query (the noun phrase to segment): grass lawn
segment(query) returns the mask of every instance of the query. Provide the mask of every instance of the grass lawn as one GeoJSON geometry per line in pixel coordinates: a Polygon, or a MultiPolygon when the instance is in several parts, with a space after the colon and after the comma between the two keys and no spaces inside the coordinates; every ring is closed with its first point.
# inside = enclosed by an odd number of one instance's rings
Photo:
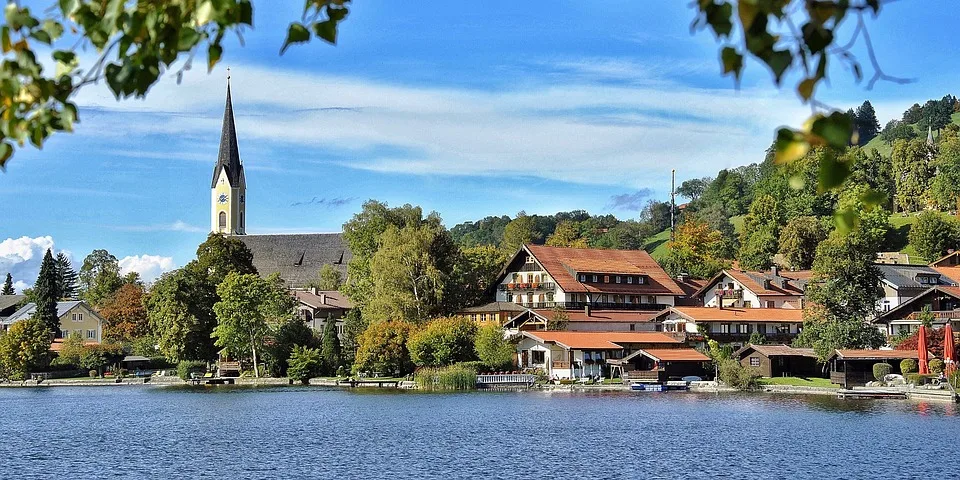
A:
{"type": "Polygon", "coordinates": [[[783,377],[777,377],[773,378],[762,378],[758,380],[758,383],[762,385],[784,385],[810,387],[816,387],[839,388],[839,385],[830,383],[829,379],[819,378],[784,377],[783,377]]]}
{"type": "Polygon", "coordinates": [[[644,248],[653,258],[659,262],[666,258],[668,253],[667,244],[670,238],[670,233],[669,228],[657,234],[649,237],[645,240],[644,248]]]}

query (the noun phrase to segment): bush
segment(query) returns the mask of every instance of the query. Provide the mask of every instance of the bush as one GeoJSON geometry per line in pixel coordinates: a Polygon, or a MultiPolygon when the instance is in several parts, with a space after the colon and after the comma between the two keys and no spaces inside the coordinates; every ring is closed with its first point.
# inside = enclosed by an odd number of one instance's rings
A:
{"type": "Polygon", "coordinates": [[[300,346],[294,346],[291,354],[287,362],[288,365],[287,374],[291,381],[300,382],[305,385],[309,383],[309,379],[318,375],[322,365],[322,359],[320,351],[316,349],[312,349],[300,346]]]}
{"type": "Polygon", "coordinates": [[[900,363],[901,374],[905,376],[911,373],[916,373],[918,369],[917,361],[913,359],[907,358],[908,359],[903,359],[900,363]]]}
{"type": "Polygon", "coordinates": [[[473,369],[477,373],[483,373],[497,370],[492,368],[488,364],[482,361],[470,361],[468,362],[460,362],[456,364],[462,366],[473,369]]]}
{"type": "Polygon", "coordinates": [[[465,317],[443,317],[432,320],[422,328],[411,333],[407,342],[407,347],[411,359],[417,366],[443,366],[465,361],[470,361],[476,359],[474,342],[477,330],[477,326],[475,322],[465,317]]]}
{"type": "Polygon", "coordinates": [[[883,381],[886,375],[890,374],[892,370],[892,366],[886,363],[877,363],[873,365],[873,374],[874,378],[878,381],[883,381]]]}
{"type": "Polygon", "coordinates": [[[739,390],[746,390],[751,389],[757,386],[757,380],[759,376],[751,370],[744,367],[736,360],[727,358],[719,361],[719,371],[720,379],[728,385],[739,390]]]}
{"type": "Polygon", "coordinates": [[[89,370],[88,374],[90,378],[96,378],[99,374],[97,370],[89,370]]]}
{"type": "Polygon", "coordinates": [[[937,377],[939,375],[925,374],[924,375],[913,373],[906,376],[907,383],[910,383],[918,386],[926,384],[932,379],[937,377]]]}
{"type": "Polygon", "coordinates": [[[202,374],[206,372],[207,366],[206,362],[191,360],[182,360],[177,365],[177,375],[183,380],[189,380],[192,373],[200,373],[202,374]]]}
{"type": "Polygon", "coordinates": [[[461,364],[457,364],[438,368],[425,367],[418,369],[414,374],[414,380],[421,388],[431,390],[468,390],[476,388],[477,376],[476,372],[472,367],[461,364]]]}
{"type": "Polygon", "coordinates": [[[945,365],[942,359],[934,358],[928,362],[928,367],[931,374],[938,375],[944,371],[945,365]]]}
{"type": "Polygon", "coordinates": [[[373,322],[358,338],[359,344],[355,359],[354,370],[358,372],[376,372],[390,375],[407,373],[412,370],[409,352],[407,348],[407,340],[412,328],[411,324],[403,321],[373,322]]]}

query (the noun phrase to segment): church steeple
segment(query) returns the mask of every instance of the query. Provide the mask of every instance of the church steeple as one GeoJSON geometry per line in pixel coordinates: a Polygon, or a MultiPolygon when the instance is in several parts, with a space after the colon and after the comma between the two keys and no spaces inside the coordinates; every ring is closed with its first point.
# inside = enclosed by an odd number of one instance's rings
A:
{"type": "Polygon", "coordinates": [[[230,86],[230,77],[228,68],[226,100],[218,157],[213,173],[211,185],[211,232],[240,235],[245,234],[245,177],[242,163],[240,159],[230,86]]]}

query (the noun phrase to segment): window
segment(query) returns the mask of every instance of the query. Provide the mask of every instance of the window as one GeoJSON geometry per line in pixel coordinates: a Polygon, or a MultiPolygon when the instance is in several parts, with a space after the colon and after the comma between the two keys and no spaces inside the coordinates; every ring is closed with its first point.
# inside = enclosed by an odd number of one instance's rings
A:
{"type": "Polygon", "coordinates": [[[596,283],[597,281],[598,283],[598,276],[596,275],[592,275],[592,282],[596,283]]]}
{"type": "Polygon", "coordinates": [[[531,256],[527,256],[525,260],[525,263],[531,264],[534,263],[534,258],[531,256]]]}
{"type": "Polygon", "coordinates": [[[720,333],[730,333],[730,324],[720,324],[720,333]]]}
{"type": "Polygon", "coordinates": [[[638,276],[637,279],[637,283],[642,285],[646,283],[645,277],[643,276],[638,276]]]}
{"type": "Polygon", "coordinates": [[[536,364],[541,364],[545,363],[545,351],[531,350],[530,353],[531,363],[536,364]]]}
{"type": "Polygon", "coordinates": [[[343,333],[343,324],[339,324],[337,325],[336,326],[336,331],[338,336],[342,335],[343,333]]]}
{"type": "Polygon", "coordinates": [[[578,277],[579,281],[582,282],[586,282],[586,275],[582,274],[581,273],[578,277]]]}
{"type": "Polygon", "coordinates": [[[546,298],[548,302],[554,302],[554,294],[553,292],[549,292],[546,294],[546,298]]]}
{"type": "Polygon", "coordinates": [[[657,303],[656,298],[655,296],[647,296],[647,303],[649,304],[653,304],[657,303]]]}
{"type": "Polygon", "coordinates": [[[636,324],[630,324],[629,326],[629,330],[631,331],[635,331],[636,329],[636,324]]]}
{"type": "Polygon", "coordinates": [[[750,357],[750,366],[753,367],[759,367],[760,365],[760,358],[758,357],[750,357]]]}
{"type": "Polygon", "coordinates": [[[70,331],[66,329],[65,329],[61,331],[61,337],[65,339],[68,338],[69,338],[70,331]]]}
{"type": "Polygon", "coordinates": [[[244,213],[242,212],[240,214],[239,221],[239,225],[242,229],[244,226],[244,213]]]}
{"type": "Polygon", "coordinates": [[[757,327],[757,332],[762,334],[766,334],[766,324],[758,324],[757,327]]]}
{"type": "Polygon", "coordinates": [[[606,283],[610,283],[610,277],[609,275],[605,275],[603,278],[603,282],[606,283]]]}
{"type": "Polygon", "coordinates": [[[776,333],[779,334],[789,334],[790,332],[790,325],[788,324],[781,324],[776,326],[776,333]]]}
{"type": "Polygon", "coordinates": [[[776,306],[775,301],[766,301],[766,308],[776,308],[776,306]]]}
{"type": "Polygon", "coordinates": [[[506,301],[508,302],[512,302],[513,300],[513,294],[511,293],[507,293],[505,297],[506,301]]]}
{"type": "Polygon", "coordinates": [[[748,324],[739,324],[738,329],[738,333],[743,334],[749,334],[750,332],[750,325],[748,324]]]}
{"type": "Polygon", "coordinates": [[[629,284],[632,284],[633,282],[633,278],[632,276],[629,276],[626,278],[627,282],[625,283],[629,284]]]}
{"type": "Polygon", "coordinates": [[[72,316],[72,321],[77,322],[82,322],[83,320],[83,313],[73,313],[72,316]]]}
{"type": "Polygon", "coordinates": [[[87,339],[91,339],[96,340],[97,336],[96,335],[96,330],[87,330],[87,339]]]}
{"type": "Polygon", "coordinates": [[[219,214],[219,220],[218,224],[220,229],[225,229],[227,224],[227,217],[226,213],[221,211],[219,214]]]}
{"type": "Polygon", "coordinates": [[[621,275],[620,277],[619,275],[615,277],[615,283],[620,284],[621,282],[621,275]]]}
{"type": "Polygon", "coordinates": [[[748,300],[744,300],[743,303],[743,308],[752,308],[752,302],[748,300]]]}

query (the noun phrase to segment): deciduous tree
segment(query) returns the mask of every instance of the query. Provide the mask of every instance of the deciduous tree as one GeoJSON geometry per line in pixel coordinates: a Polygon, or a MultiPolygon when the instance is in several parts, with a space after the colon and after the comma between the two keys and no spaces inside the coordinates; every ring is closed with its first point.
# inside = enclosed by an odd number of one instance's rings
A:
{"type": "Polygon", "coordinates": [[[410,323],[399,320],[371,323],[359,337],[359,345],[356,355],[353,370],[357,372],[374,372],[391,375],[396,374],[405,374],[412,371],[412,364],[407,346],[407,341],[413,327],[410,323]]]}
{"type": "Polygon", "coordinates": [[[939,212],[927,211],[919,215],[916,222],[910,229],[909,238],[910,243],[916,248],[918,254],[927,261],[931,262],[946,254],[948,250],[960,247],[960,224],[955,220],[947,218],[939,212]]]}
{"type": "Polygon", "coordinates": [[[0,333],[0,376],[12,380],[22,380],[31,369],[45,367],[49,361],[49,351],[52,339],[52,333],[43,321],[36,319],[25,319],[12,324],[6,332],[0,333]]]}
{"type": "Polygon", "coordinates": [[[532,243],[540,239],[535,227],[534,219],[523,212],[520,212],[517,217],[507,224],[504,230],[503,240],[500,247],[509,254],[516,252],[521,246],[532,243]]]}
{"type": "Polygon", "coordinates": [[[668,256],[663,262],[664,267],[671,275],[688,274],[697,278],[710,278],[726,266],[727,262],[717,256],[717,252],[723,250],[724,246],[723,235],[718,231],[712,229],[705,223],[690,219],[680,224],[676,229],[674,239],[668,243],[668,256]]]}
{"type": "Polygon", "coordinates": [[[892,166],[896,189],[895,200],[895,206],[902,211],[911,212],[920,210],[926,205],[929,183],[933,176],[932,160],[936,154],[935,147],[928,146],[924,139],[917,138],[909,141],[903,140],[894,143],[892,154],[892,166]]]}
{"type": "MultiPolygon", "coordinates": [[[[212,334],[216,340],[215,345],[226,349],[232,356],[240,358],[252,358],[255,376],[259,377],[259,356],[262,352],[266,338],[270,331],[269,318],[275,318],[276,312],[272,304],[278,295],[276,286],[254,274],[243,274],[235,271],[227,274],[225,280],[217,287],[218,301],[212,306],[218,320],[212,334]]],[[[286,294],[281,291],[280,295],[286,294]]]]}
{"type": "Polygon", "coordinates": [[[804,216],[791,219],[780,233],[779,244],[779,252],[789,264],[791,268],[808,270],[813,265],[816,248],[828,236],[828,229],[820,219],[810,216],[804,216]]]}
{"type": "Polygon", "coordinates": [[[217,299],[215,287],[210,285],[205,277],[189,269],[179,269],[164,274],[155,282],[146,300],[147,314],[151,330],[157,338],[161,354],[171,362],[176,363],[183,360],[210,360],[217,355],[211,335],[216,324],[216,318],[212,308],[217,299]]]}
{"type": "Polygon", "coordinates": [[[297,345],[293,347],[292,353],[287,361],[289,365],[287,369],[287,375],[289,379],[296,382],[300,382],[305,385],[309,383],[309,379],[319,375],[322,365],[322,358],[319,350],[297,345]]]}
{"type": "Polygon", "coordinates": [[[340,270],[329,264],[325,264],[318,273],[317,280],[310,285],[322,291],[334,291],[339,289],[343,282],[343,276],[340,270]]]}
{"type": "MultiPolygon", "coordinates": [[[[418,322],[440,313],[449,279],[449,251],[439,252],[435,249],[438,243],[445,243],[438,236],[446,235],[446,231],[438,230],[430,225],[412,226],[401,228],[391,225],[381,236],[380,246],[370,261],[372,292],[363,311],[376,319],[401,319],[418,322]]],[[[451,242],[449,246],[456,251],[451,242]]]]}
{"type": "Polygon", "coordinates": [[[488,367],[495,370],[512,366],[516,353],[514,345],[505,338],[504,329],[499,325],[491,323],[479,327],[476,334],[474,346],[477,357],[488,367]]]}
{"type": "Polygon", "coordinates": [[[94,306],[99,307],[122,286],[123,282],[120,274],[118,259],[106,250],[98,249],[90,253],[84,260],[79,273],[81,292],[82,298],[94,306]]]}
{"type": "Polygon", "coordinates": [[[119,290],[106,301],[99,311],[106,321],[103,330],[104,339],[111,342],[122,342],[127,343],[150,333],[147,312],[144,302],[144,290],[142,286],[135,284],[124,284],[119,290]]]}
{"type": "Polygon", "coordinates": [[[546,245],[556,247],[579,248],[588,248],[588,244],[586,239],[581,237],[577,224],[571,221],[562,221],[557,224],[554,233],[549,236],[546,241],[546,245]]]}
{"type": "Polygon", "coordinates": [[[412,361],[418,366],[443,366],[465,361],[475,360],[474,342],[477,328],[476,323],[466,317],[444,317],[431,320],[422,328],[411,333],[407,343],[407,347],[412,361]]]}

